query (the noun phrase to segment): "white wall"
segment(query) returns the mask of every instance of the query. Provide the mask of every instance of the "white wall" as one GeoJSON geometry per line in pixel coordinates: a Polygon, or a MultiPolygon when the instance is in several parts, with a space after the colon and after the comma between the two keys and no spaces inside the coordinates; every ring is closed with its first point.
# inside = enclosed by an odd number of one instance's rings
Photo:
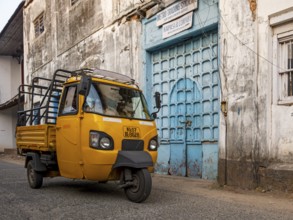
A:
{"type": "Polygon", "coordinates": [[[11,59],[11,95],[12,97],[18,94],[18,88],[20,84],[21,86],[21,65],[18,60],[14,59],[11,59]]]}
{"type": "Polygon", "coordinates": [[[250,10],[249,1],[219,0],[220,18],[220,46],[220,72],[222,88],[221,100],[227,102],[228,113],[226,118],[222,113],[220,121],[220,158],[224,158],[227,152],[227,157],[231,159],[248,158],[252,151],[256,137],[256,112],[254,100],[256,96],[256,92],[254,83],[256,78],[255,75],[255,60],[254,53],[251,51],[255,49],[254,38],[254,28],[253,17],[250,10]]]}
{"type": "Polygon", "coordinates": [[[226,152],[228,159],[236,160],[244,157],[246,161],[261,160],[285,162],[293,162],[293,106],[285,105],[279,105],[277,101],[277,93],[276,82],[277,78],[274,68],[278,65],[276,62],[277,51],[273,47],[273,39],[274,29],[270,25],[270,17],[277,13],[287,10],[292,10],[293,4],[292,0],[281,0],[277,1],[273,0],[243,0],[239,1],[229,0],[220,0],[219,5],[221,15],[220,22],[220,37],[222,96],[222,100],[227,101],[228,105],[228,114],[226,118],[222,115],[221,119],[220,158],[226,157],[226,152]],[[254,8],[254,2],[256,2],[256,8],[254,8]],[[227,126],[227,133],[224,132],[227,126]]]}
{"type": "MultiPolygon", "coordinates": [[[[0,59],[0,104],[1,104],[9,100],[17,94],[17,89],[21,82],[21,66],[16,59],[6,56],[1,56],[0,59]]],[[[16,107],[0,111],[0,149],[7,148],[15,148],[15,138],[14,138],[16,122],[16,113],[17,109],[15,108],[16,107]]]]}
{"type": "Polygon", "coordinates": [[[269,122],[268,130],[269,150],[269,158],[284,162],[291,163],[293,162],[293,111],[293,105],[281,105],[279,101],[279,94],[280,86],[278,70],[280,65],[278,61],[277,43],[274,44],[275,38],[274,36],[278,30],[284,31],[293,30],[293,1],[281,0],[277,1],[271,0],[259,0],[258,3],[259,7],[258,12],[258,43],[259,53],[268,60],[260,59],[259,63],[260,69],[260,75],[268,79],[264,90],[269,96],[268,102],[270,107],[267,112],[268,116],[267,119],[269,122]],[[274,26],[270,25],[270,18],[275,17],[282,16],[291,12],[289,27],[283,28],[285,27],[285,23],[274,26]]]}
{"type": "Polygon", "coordinates": [[[11,62],[11,58],[7,56],[2,56],[0,59],[0,74],[1,78],[0,83],[0,103],[4,103],[5,102],[11,98],[11,62]]]}

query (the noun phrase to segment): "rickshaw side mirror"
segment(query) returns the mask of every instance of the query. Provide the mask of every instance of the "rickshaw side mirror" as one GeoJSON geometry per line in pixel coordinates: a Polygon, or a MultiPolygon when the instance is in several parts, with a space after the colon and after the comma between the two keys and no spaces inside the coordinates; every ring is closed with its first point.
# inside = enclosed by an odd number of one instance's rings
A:
{"type": "Polygon", "coordinates": [[[157,113],[153,112],[154,113],[151,113],[152,118],[155,119],[157,118],[157,113]]]}
{"type": "Polygon", "coordinates": [[[88,93],[90,88],[91,82],[91,77],[86,75],[83,75],[81,79],[80,83],[78,87],[78,92],[80,95],[87,96],[88,93]]]}
{"type": "Polygon", "coordinates": [[[154,94],[155,99],[155,103],[157,110],[157,111],[152,113],[151,116],[152,114],[152,118],[156,119],[157,118],[157,114],[160,110],[161,106],[161,99],[160,95],[161,96],[159,92],[155,92],[155,96],[154,94]]]}
{"type": "Polygon", "coordinates": [[[155,92],[155,98],[156,108],[159,110],[161,107],[161,100],[160,96],[161,96],[159,92],[155,92]]]}

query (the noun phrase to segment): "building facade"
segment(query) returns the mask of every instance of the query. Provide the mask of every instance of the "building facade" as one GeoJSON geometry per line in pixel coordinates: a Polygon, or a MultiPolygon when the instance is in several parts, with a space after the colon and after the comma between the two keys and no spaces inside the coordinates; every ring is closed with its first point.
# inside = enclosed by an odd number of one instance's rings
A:
{"type": "MultiPolygon", "coordinates": [[[[24,40],[25,82],[29,84],[33,77],[38,76],[50,78],[55,70],[60,68],[72,70],[89,67],[105,69],[122,73],[135,79],[144,90],[151,109],[154,104],[152,94],[160,91],[162,99],[162,108],[158,115],[157,122],[161,145],[156,169],[158,173],[209,179],[218,179],[219,183],[249,188],[260,186],[273,186],[277,175],[283,166],[288,171],[293,163],[292,139],[290,135],[293,128],[290,124],[292,117],[292,65],[293,46],[292,41],[292,2],[285,0],[278,1],[252,0],[233,1],[229,0],[116,0],[27,0],[24,7],[24,40]]],[[[291,181],[288,173],[283,178],[291,181]]],[[[26,105],[31,101],[26,97],[26,105]]],[[[290,182],[285,183],[290,190],[290,182]]]]}
{"type": "MultiPolygon", "coordinates": [[[[218,6],[217,1],[177,1],[152,17],[143,21],[143,54],[146,91],[161,92],[162,102],[162,108],[156,121],[159,128],[159,135],[161,140],[157,165],[157,172],[165,174],[210,179],[216,179],[218,172],[218,150],[220,102],[220,85],[218,63],[218,6]],[[178,18],[173,19],[179,11],[184,11],[178,18]],[[185,25],[189,28],[181,32],[180,27],[185,25]]],[[[151,102],[151,96],[148,101],[151,102]]]]}
{"type": "Polygon", "coordinates": [[[222,89],[222,108],[225,114],[221,115],[220,121],[221,125],[219,167],[219,182],[224,184],[235,185],[247,188],[253,188],[257,186],[262,186],[268,189],[276,187],[286,190],[293,190],[292,178],[293,162],[292,115],[292,60],[293,2],[284,0],[278,1],[253,0],[243,1],[221,0],[219,4],[220,12],[220,62],[222,89]]]}
{"type": "MultiPolygon", "coordinates": [[[[219,125],[219,83],[217,62],[218,56],[218,10],[217,1],[202,1],[192,0],[176,1],[172,0],[164,1],[142,1],[138,0],[120,1],[74,0],[68,1],[60,0],[48,1],[34,0],[26,1],[24,15],[25,80],[28,84],[34,76],[38,76],[50,78],[55,70],[60,68],[72,70],[88,67],[94,67],[118,72],[133,77],[146,92],[149,103],[153,101],[152,93],[161,92],[163,105],[157,121],[161,140],[157,171],[166,174],[213,179],[217,177],[219,125]]],[[[25,99],[28,104],[30,99],[25,99]]]]}

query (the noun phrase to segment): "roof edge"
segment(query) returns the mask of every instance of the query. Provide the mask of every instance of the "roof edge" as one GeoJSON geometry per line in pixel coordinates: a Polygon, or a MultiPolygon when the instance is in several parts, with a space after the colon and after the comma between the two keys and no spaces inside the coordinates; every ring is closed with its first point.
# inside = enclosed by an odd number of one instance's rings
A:
{"type": "Polygon", "coordinates": [[[19,5],[16,10],[15,10],[13,14],[10,18],[7,23],[4,27],[0,33],[0,38],[1,38],[3,34],[4,34],[6,30],[9,26],[11,22],[12,22],[19,12],[21,10],[22,10],[25,3],[25,0],[23,0],[19,5]]]}
{"type": "Polygon", "coordinates": [[[9,100],[4,103],[0,104],[0,111],[3,110],[5,110],[17,105],[20,101],[20,103],[24,102],[24,97],[23,95],[19,97],[19,95],[16,95],[9,100]]]}

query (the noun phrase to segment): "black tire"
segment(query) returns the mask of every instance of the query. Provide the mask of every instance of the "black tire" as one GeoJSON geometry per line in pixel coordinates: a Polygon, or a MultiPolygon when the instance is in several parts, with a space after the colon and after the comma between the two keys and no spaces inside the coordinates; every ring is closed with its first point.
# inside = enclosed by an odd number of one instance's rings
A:
{"type": "Polygon", "coordinates": [[[136,170],[132,175],[134,186],[129,187],[124,189],[126,196],[130,201],[138,203],[142,202],[146,200],[150,194],[152,186],[152,179],[150,174],[147,169],[138,169],[140,170],[136,170]]]}
{"type": "Polygon", "coordinates": [[[37,172],[33,169],[32,160],[30,160],[27,165],[27,176],[30,187],[34,189],[37,189],[41,187],[43,183],[43,178],[42,174],[37,172]]]}

